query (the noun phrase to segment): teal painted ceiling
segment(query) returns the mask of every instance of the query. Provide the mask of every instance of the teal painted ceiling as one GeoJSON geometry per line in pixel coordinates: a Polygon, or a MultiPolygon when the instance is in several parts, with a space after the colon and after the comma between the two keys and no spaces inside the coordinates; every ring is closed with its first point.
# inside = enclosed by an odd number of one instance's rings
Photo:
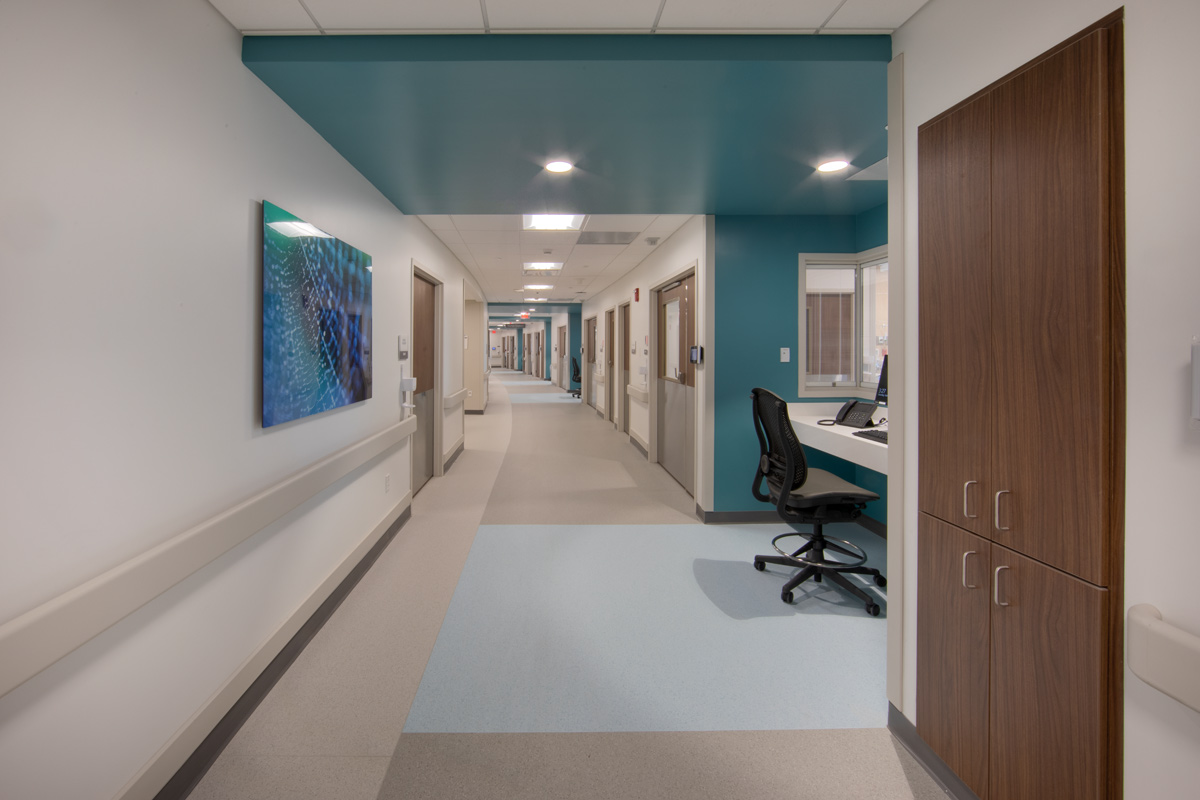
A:
{"type": "Polygon", "coordinates": [[[886,157],[886,70],[892,47],[888,36],[767,36],[487,35],[479,36],[361,36],[245,37],[242,61],[405,214],[587,213],[592,214],[854,214],[886,202],[886,182],[846,178],[886,157]],[[817,163],[837,156],[851,161],[852,169],[832,176],[815,173],[817,163]],[[571,159],[578,168],[564,176],[547,173],[542,165],[555,158],[571,159]]]}

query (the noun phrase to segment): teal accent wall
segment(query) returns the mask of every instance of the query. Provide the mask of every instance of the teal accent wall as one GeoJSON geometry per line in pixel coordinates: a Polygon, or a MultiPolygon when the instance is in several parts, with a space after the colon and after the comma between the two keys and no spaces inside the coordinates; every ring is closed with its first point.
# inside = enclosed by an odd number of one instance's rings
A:
{"type": "MultiPolygon", "coordinates": [[[[582,361],[579,355],[582,341],[582,326],[581,307],[577,306],[571,308],[568,312],[568,343],[569,355],[578,360],[582,366],[582,361]]],[[[572,377],[569,383],[570,389],[581,389],[581,383],[573,379],[573,370],[568,376],[572,377]]],[[[572,368],[569,361],[567,367],[572,368]]]]}
{"type": "Polygon", "coordinates": [[[855,220],[856,234],[856,252],[862,252],[886,244],[888,239],[887,222],[887,203],[868,209],[858,214],[855,220]]]}
{"type": "MultiPolygon", "coordinates": [[[[752,420],[750,390],[756,387],[768,388],[789,402],[796,402],[801,358],[799,351],[799,254],[804,252],[851,253],[886,244],[886,206],[856,215],[826,216],[715,216],[715,315],[716,319],[715,378],[714,511],[761,510],[764,506],[753,498],[750,489],[760,454],[752,420]],[[793,354],[790,363],[779,363],[779,348],[789,347],[793,354]]],[[[868,506],[867,515],[886,521],[886,477],[808,447],[805,454],[813,467],[827,470],[880,494],[881,500],[868,506]]]]}
{"type": "Polygon", "coordinates": [[[517,371],[523,371],[525,367],[524,336],[524,331],[518,328],[516,337],[517,341],[517,371]]]}

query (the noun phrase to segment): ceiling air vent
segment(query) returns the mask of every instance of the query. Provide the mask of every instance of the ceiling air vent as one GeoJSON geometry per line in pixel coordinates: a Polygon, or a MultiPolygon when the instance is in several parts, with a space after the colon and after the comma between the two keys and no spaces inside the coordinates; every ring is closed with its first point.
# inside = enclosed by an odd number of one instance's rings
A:
{"type": "Polygon", "coordinates": [[[576,243],[580,245],[628,245],[638,238],[638,232],[618,232],[584,231],[580,235],[576,243]]]}

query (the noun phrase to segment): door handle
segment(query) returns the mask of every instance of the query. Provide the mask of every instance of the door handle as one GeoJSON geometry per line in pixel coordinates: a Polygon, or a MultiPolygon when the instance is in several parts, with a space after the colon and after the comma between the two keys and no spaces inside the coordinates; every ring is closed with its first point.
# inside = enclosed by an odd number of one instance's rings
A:
{"type": "Polygon", "coordinates": [[[1000,601],[1000,575],[1001,571],[1011,569],[1007,566],[1000,566],[996,568],[994,576],[994,604],[1001,607],[1006,607],[1010,605],[1010,603],[1000,601]]]}
{"type": "Polygon", "coordinates": [[[978,515],[969,514],[968,495],[969,487],[978,483],[979,482],[971,480],[964,483],[963,496],[963,511],[964,517],[971,519],[975,519],[978,515]]]}
{"type": "Polygon", "coordinates": [[[967,579],[967,561],[969,556],[976,554],[976,551],[968,551],[963,554],[962,565],[962,583],[965,588],[972,589],[977,588],[977,586],[973,584],[968,584],[967,579]]]}
{"type": "Polygon", "coordinates": [[[994,519],[994,526],[997,531],[1010,531],[1009,527],[1002,526],[1000,520],[1000,500],[1002,495],[1012,493],[1008,490],[999,490],[995,496],[994,519]]]}

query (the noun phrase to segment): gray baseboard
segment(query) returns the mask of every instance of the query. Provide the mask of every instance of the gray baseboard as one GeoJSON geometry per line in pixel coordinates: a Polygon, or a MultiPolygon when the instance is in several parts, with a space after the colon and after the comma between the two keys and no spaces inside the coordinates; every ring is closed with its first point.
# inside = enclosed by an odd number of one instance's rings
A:
{"type": "Polygon", "coordinates": [[[766,523],[777,523],[781,521],[776,510],[750,511],[707,511],[696,505],[696,517],[706,524],[766,523]]]}
{"type": "Polygon", "coordinates": [[[288,642],[160,791],[155,796],[155,800],[182,800],[187,798],[225,748],[282,676],[395,537],[398,532],[412,516],[411,503],[288,642]]]}
{"type": "Polygon", "coordinates": [[[468,409],[463,412],[469,415],[482,415],[486,412],[482,409],[478,410],[472,410],[468,409]]]}
{"type": "Polygon", "coordinates": [[[940,786],[945,791],[955,800],[979,800],[978,796],[937,756],[918,734],[914,725],[889,702],[888,715],[888,728],[896,738],[926,770],[940,786]]]}
{"type": "Polygon", "coordinates": [[[857,520],[858,524],[873,533],[885,539],[887,538],[887,524],[864,515],[857,520]]]}
{"type": "Polygon", "coordinates": [[[465,443],[460,443],[454,452],[446,461],[443,468],[443,473],[449,470],[452,465],[464,451],[465,447],[465,443]]]}
{"type": "Polygon", "coordinates": [[[631,433],[628,440],[642,456],[648,459],[648,451],[631,433]]]}

